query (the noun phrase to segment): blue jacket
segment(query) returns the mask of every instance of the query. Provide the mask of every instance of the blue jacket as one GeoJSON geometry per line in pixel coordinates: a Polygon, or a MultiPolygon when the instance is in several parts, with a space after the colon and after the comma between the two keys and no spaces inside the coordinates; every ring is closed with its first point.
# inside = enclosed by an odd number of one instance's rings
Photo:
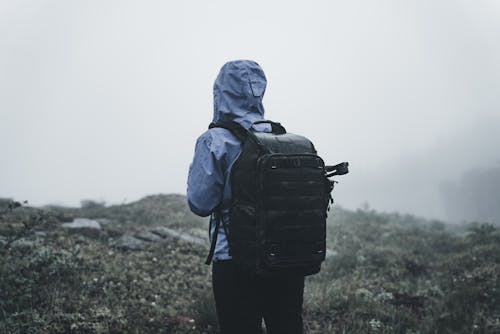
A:
{"type": "MultiPolygon", "coordinates": [[[[212,229],[210,232],[211,240],[214,235],[216,215],[214,213],[215,208],[220,205],[223,224],[220,224],[214,256],[214,261],[226,259],[230,259],[227,239],[222,225],[230,226],[229,210],[231,195],[230,173],[233,164],[241,152],[241,142],[227,130],[220,128],[213,128],[205,132],[197,139],[194,157],[189,169],[187,192],[188,203],[192,212],[200,216],[210,216],[212,229]]],[[[271,131],[268,124],[251,125],[256,121],[264,119],[264,110],[262,101],[266,87],[266,78],[263,71],[256,62],[247,60],[239,60],[226,63],[221,69],[215,81],[213,90],[214,96],[214,109],[213,122],[221,122],[234,121],[248,129],[252,126],[255,131],[271,131]]]]}

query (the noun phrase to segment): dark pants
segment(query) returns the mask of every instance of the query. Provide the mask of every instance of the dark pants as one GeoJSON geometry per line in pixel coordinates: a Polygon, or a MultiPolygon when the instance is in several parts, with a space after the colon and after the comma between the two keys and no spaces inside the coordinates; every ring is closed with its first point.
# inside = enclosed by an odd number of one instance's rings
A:
{"type": "Polygon", "coordinates": [[[250,334],[262,333],[261,323],[263,317],[268,334],[299,334],[303,333],[302,310],[304,283],[304,277],[301,275],[266,278],[259,278],[250,276],[246,273],[240,271],[231,260],[214,262],[212,269],[212,281],[215,300],[220,329],[223,334],[250,334]]]}

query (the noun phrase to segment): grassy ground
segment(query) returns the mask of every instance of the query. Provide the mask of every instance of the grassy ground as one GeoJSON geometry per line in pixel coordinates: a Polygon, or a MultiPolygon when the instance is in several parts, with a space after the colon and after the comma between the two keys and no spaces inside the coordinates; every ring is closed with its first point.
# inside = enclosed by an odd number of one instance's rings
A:
{"type": "MultiPolygon", "coordinates": [[[[203,222],[190,214],[182,196],[158,195],[125,205],[109,207],[89,201],[81,208],[48,208],[41,210],[22,206],[15,208],[9,200],[0,203],[0,260],[0,333],[216,333],[216,321],[210,286],[210,268],[202,263],[208,249],[176,241],[151,243],[142,251],[120,251],[109,246],[109,240],[122,234],[159,224],[175,228],[190,228],[205,227],[203,222]],[[102,218],[107,222],[98,236],[70,234],[59,226],[74,217],[102,218]]],[[[329,247],[335,252],[324,264],[321,273],[307,278],[304,309],[305,329],[309,333],[500,333],[500,230],[496,226],[475,224],[451,228],[441,223],[395,214],[383,214],[368,210],[348,211],[337,207],[329,221],[329,247]]]]}
{"type": "Polygon", "coordinates": [[[427,222],[411,216],[381,214],[371,211],[350,212],[339,209],[330,226],[329,235],[337,255],[327,260],[321,273],[309,279],[306,294],[306,317],[319,323],[320,332],[347,333],[500,333],[500,230],[490,225],[473,224],[452,230],[438,222],[427,222]]]}

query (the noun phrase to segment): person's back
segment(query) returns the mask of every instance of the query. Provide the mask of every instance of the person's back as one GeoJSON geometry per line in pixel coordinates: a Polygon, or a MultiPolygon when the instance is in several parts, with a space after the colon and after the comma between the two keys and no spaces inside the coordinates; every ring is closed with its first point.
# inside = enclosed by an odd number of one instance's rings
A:
{"type": "MultiPolygon", "coordinates": [[[[264,317],[268,333],[302,333],[302,306],[304,279],[303,275],[291,275],[263,278],[250,275],[234,264],[231,258],[225,227],[230,226],[229,211],[231,196],[230,178],[231,168],[241,151],[241,142],[229,131],[222,128],[212,128],[201,135],[197,141],[193,161],[190,167],[188,179],[188,202],[191,209],[195,214],[202,216],[210,215],[211,239],[215,237],[217,241],[214,251],[212,273],[213,286],[218,318],[222,333],[260,333],[262,317],[264,317]],[[216,220],[222,219],[215,236],[216,220]]],[[[226,63],[222,68],[214,84],[214,113],[213,122],[237,122],[247,130],[270,132],[269,124],[252,124],[265,118],[262,100],[266,86],[266,79],[264,73],[258,64],[252,61],[241,60],[226,63]]]]}

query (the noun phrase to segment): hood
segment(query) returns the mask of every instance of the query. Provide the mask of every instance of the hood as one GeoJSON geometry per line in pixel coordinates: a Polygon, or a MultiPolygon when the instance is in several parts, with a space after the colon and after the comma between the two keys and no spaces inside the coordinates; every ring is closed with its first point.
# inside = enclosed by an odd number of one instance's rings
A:
{"type": "Polygon", "coordinates": [[[262,102],[267,83],[265,75],[262,69],[256,62],[248,60],[238,60],[226,63],[221,69],[214,83],[214,113],[213,122],[223,122],[234,121],[249,129],[253,122],[264,119],[264,109],[262,102]]]}

